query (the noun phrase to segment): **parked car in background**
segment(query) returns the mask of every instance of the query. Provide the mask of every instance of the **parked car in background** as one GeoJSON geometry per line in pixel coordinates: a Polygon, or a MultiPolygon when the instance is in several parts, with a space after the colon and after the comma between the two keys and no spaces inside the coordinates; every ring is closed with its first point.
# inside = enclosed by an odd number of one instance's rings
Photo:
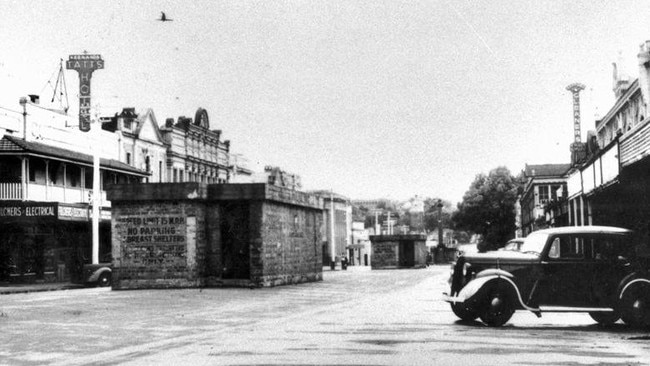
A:
{"type": "Polygon", "coordinates": [[[466,254],[472,253],[476,253],[478,252],[478,248],[476,244],[463,244],[458,246],[457,251],[457,257],[459,257],[466,254]]]}
{"type": "Polygon", "coordinates": [[[508,241],[503,248],[498,249],[500,250],[504,250],[519,251],[524,241],[524,238],[515,238],[508,241]]]}
{"type": "Polygon", "coordinates": [[[534,232],[524,239],[519,251],[507,250],[478,253],[466,253],[453,264],[450,280],[450,291],[445,300],[451,304],[452,311],[462,320],[474,320],[479,318],[489,326],[500,326],[507,322],[516,310],[529,310],[539,317],[546,312],[577,312],[588,313],[597,323],[608,324],[621,319],[627,324],[642,327],[650,327],[650,275],[643,259],[636,256],[636,246],[631,231],[620,228],[599,226],[552,228],[534,232]]]}
{"type": "Polygon", "coordinates": [[[112,257],[110,253],[100,258],[100,263],[96,264],[83,264],[83,272],[86,285],[94,286],[105,287],[111,286],[112,280],[112,257]]]}

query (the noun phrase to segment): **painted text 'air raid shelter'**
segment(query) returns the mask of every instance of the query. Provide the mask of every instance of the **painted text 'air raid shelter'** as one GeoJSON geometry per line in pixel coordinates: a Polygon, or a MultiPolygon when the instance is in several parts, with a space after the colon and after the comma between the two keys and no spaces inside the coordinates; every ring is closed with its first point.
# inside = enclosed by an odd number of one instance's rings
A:
{"type": "Polygon", "coordinates": [[[163,183],[159,184],[115,185],[107,192],[112,204],[113,289],[120,289],[228,286],[263,287],[322,280],[322,259],[321,234],[323,201],[315,196],[306,193],[268,184],[242,184],[163,183]]]}

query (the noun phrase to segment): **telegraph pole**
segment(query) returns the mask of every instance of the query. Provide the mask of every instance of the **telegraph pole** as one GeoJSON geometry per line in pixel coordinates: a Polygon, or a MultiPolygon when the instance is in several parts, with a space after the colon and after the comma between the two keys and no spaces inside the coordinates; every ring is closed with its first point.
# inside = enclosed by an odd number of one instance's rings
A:
{"type": "Polygon", "coordinates": [[[334,201],[333,188],[330,193],[330,232],[331,240],[330,242],[331,246],[330,250],[331,260],[331,265],[332,269],[335,269],[336,262],[335,260],[336,256],[335,239],[335,229],[334,222],[335,218],[334,207],[334,201]]]}

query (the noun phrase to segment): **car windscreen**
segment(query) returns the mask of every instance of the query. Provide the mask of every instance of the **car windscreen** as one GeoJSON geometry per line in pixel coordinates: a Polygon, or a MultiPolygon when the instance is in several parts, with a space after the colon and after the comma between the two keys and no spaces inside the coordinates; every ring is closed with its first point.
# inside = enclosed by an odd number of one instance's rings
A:
{"type": "Polygon", "coordinates": [[[524,253],[528,252],[531,253],[541,254],[548,238],[548,234],[539,232],[535,233],[535,232],[527,236],[521,246],[520,251],[524,253]]]}

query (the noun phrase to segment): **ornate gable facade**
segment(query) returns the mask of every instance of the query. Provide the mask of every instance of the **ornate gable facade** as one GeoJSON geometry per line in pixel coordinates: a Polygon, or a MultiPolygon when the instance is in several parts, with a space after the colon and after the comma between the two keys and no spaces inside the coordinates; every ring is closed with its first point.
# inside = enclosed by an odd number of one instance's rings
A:
{"type": "Polygon", "coordinates": [[[196,113],[194,119],[182,116],[178,118],[176,122],[172,119],[168,119],[161,131],[168,148],[167,155],[167,162],[168,172],[167,181],[174,182],[228,183],[230,176],[230,166],[229,162],[230,140],[221,141],[221,130],[210,129],[210,123],[207,111],[200,107],[196,113]]]}

